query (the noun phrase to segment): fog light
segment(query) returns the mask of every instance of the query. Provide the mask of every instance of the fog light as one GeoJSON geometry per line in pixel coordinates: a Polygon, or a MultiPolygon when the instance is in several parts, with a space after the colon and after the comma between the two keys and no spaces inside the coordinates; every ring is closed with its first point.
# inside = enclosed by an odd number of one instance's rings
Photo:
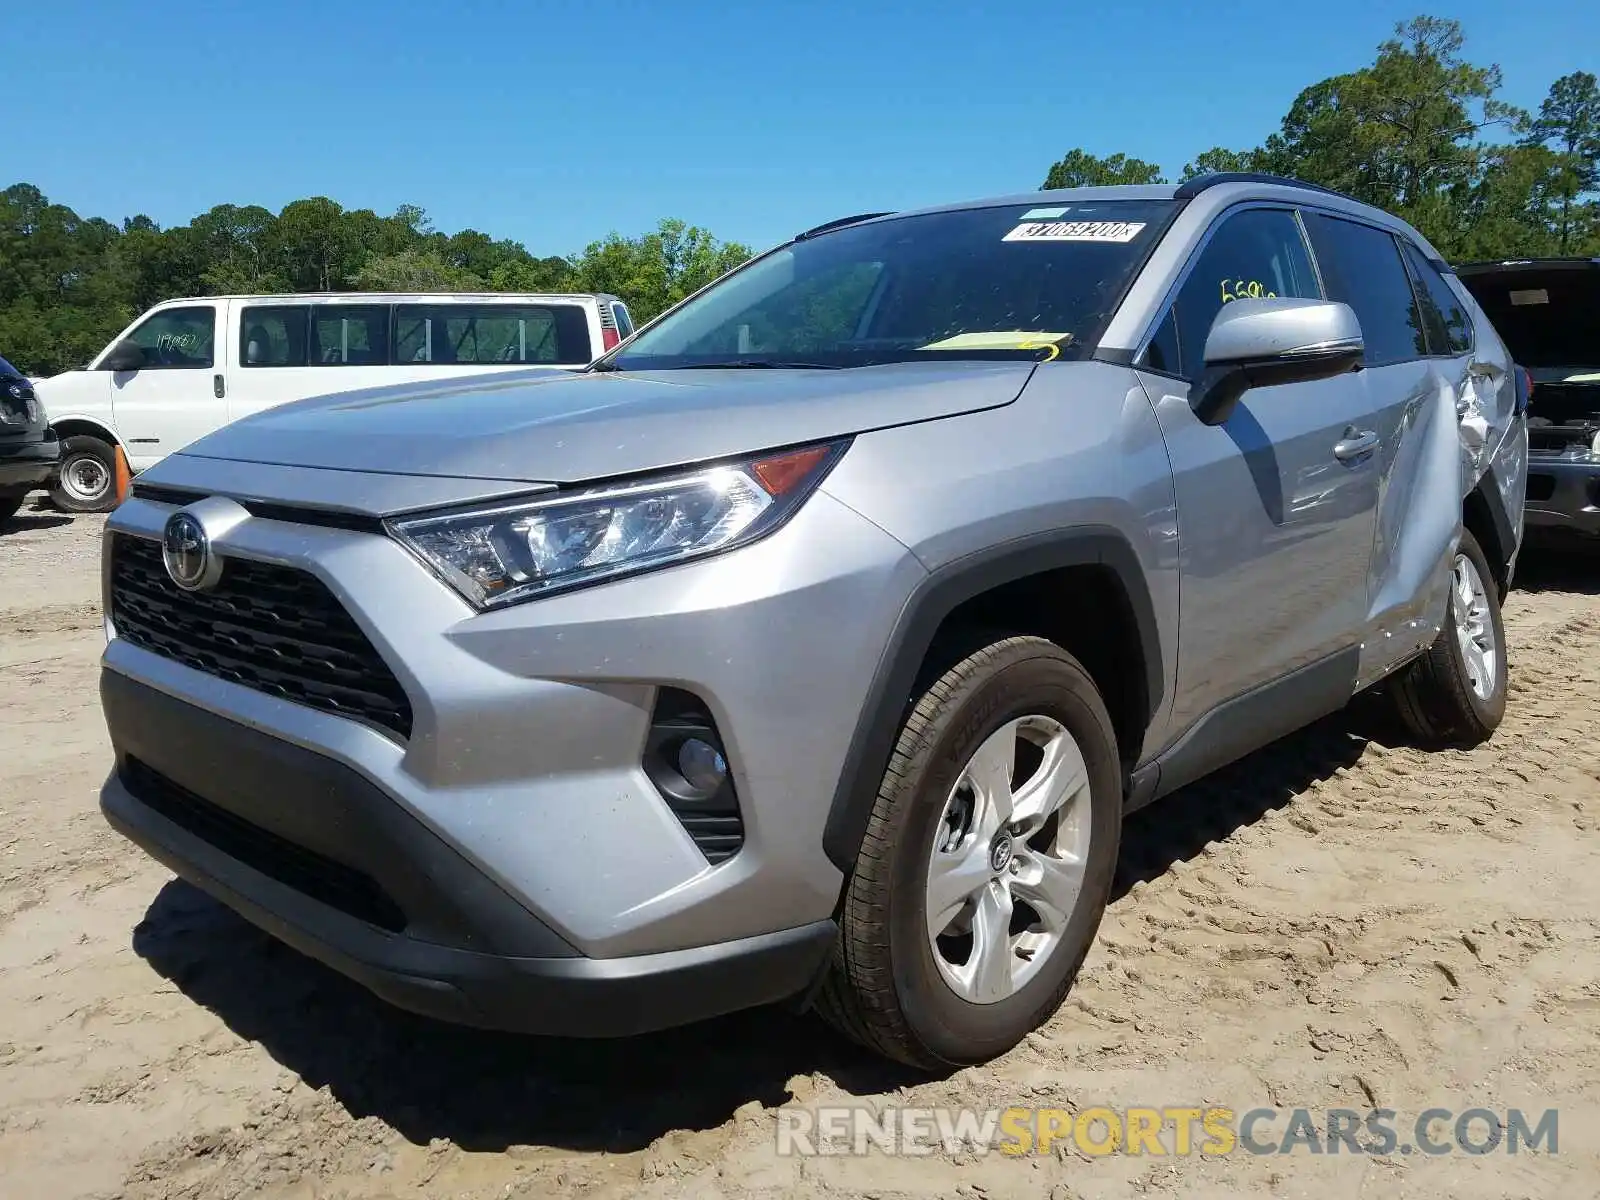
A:
{"type": "Polygon", "coordinates": [[[690,738],[683,743],[678,753],[678,767],[685,780],[705,795],[713,795],[722,787],[727,775],[727,764],[724,757],[714,746],[698,738],[690,738]]]}

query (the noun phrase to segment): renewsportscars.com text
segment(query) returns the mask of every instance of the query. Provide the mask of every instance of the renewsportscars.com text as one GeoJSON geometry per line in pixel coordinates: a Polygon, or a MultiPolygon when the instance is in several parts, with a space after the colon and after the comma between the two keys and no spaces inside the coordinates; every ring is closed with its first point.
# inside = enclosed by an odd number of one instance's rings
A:
{"type": "Polygon", "coordinates": [[[782,1155],[916,1155],[996,1152],[1013,1156],[1075,1152],[1089,1156],[1124,1155],[1159,1157],[1314,1154],[1359,1156],[1559,1153],[1559,1113],[1554,1108],[1541,1111],[1427,1108],[1411,1116],[1388,1109],[1257,1108],[1245,1110],[1208,1106],[967,1109],[889,1107],[877,1112],[862,1107],[780,1108],[776,1114],[777,1151],[782,1155]]]}

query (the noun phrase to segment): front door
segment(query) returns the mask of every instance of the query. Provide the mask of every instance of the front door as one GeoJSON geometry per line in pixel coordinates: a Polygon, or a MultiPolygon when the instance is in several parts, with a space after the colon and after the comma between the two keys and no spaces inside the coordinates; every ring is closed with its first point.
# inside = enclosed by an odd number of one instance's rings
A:
{"type": "Polygon", "coordinates": [[[226,401],[217,396],[219,376],[217,322],[219,305],[197,304],[166,308],[151,315],[127,336],[144,351],[144,364],[136,371],[111,372],[111,394],[114,420],[133,469],[140,471],[227,422],[226,401]]]}
{"type": "MultiPolygon", "coordinates": [[[[1140,365],[1163,432],[1175,479],[1180,570],[1180,636],[1171,730],[1178,735],[1221,705],[1300,671],[1279,699],[1297,713],[1327,711],[1344,702],[1353,688],[1367,592],[1378,485],[1377,457],[1360,437],[1370,430],[1371,404],[1363,374],[1248,391],[1224,425],[1208,426],[1196,419],[1189,402],[1190,380],[1199,376],[1209,326],[1224,304],[1241,297],[1321,297],[1321,286],[1294,211],[1255,207],[1224,214],[1199,253],[1140,365]]],[[[1270,724],[1277,701],[1234,722],[1270,724]]]]}

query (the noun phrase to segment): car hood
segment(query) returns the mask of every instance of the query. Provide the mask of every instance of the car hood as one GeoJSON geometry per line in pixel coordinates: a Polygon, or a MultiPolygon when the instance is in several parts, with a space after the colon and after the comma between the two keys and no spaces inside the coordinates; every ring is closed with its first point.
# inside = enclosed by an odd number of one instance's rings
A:
{"type": "Polygon", "coordinates": [[[1461,269],[1457,276],[1473,295],[1518,364],[1530,369],[1537,381],[1563,382],[1574,374],[1592,376],[1600,367],[1600,260],[1574,259],[1469,266],[1461,269]]]}
{"type": "Polygon", "coordinates": [[[564,483],[631,474],[960,414],[1007,404],[1016,398],[1034,368],[1033,361],[904,363],[849,369],[752,369],[560,374],[526,372],[370,389],[292,402],[240,420],[182,449],[184,457],[391,474],[564,483]]]}

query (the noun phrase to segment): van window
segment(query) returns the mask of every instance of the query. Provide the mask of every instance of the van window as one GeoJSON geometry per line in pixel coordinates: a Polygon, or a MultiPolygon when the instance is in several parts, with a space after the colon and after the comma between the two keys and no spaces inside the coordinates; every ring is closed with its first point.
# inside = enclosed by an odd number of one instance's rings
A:
{"type": "Polygon", "coordinates": [[[389,360],[389,307],[385,305],[349,305],[328,304],[312,306],[310,366],[366,366],[387,365],[389,360]]]}
{"type": "Polygon", "coordinates": [[[1410,240],[1403,240],[1404,253],[1415,281],[1430,350],[1435,355],[1455,356],[1467,353],[1472,348],[1472,326],[1466,310],[1441,273],[1410,240]]]}
{"type": "Polygon", "coordinates": [[[541,363],[583,365],[592,358],[586,313],[576,305],[450,305],[396,305],[395,363],[403,364],[456,364],[541,363]]]}
{"type": "Polygon", "coordinates": [[[241,311],[239,365],[247,367],[302,367],[308,364],[307,354],[309,310],[306,306],[249,306],[241,311]]]}
{"type": "Polygon", "coordinates": [[[613,301],[611,307],[620,337],[625,338],[631,334],[635,327],[626,305],[619,301],[613,301]]]}
{"type": "Polygon", "coordinates": [[[129,334],[128,339],[144,350],[143,370],[168,369],[210,369],[214,361],[215,307],[197,305],[165,309],[149,317],[129,334]]]}
{"type": "Polygon", "coordinates": [[[1372,367],[1413,360],[1429,354],[1421,315],[1394,235],[1373,226],[1312,212],[1305,212],[1306,223],[1328,290],[1328,299],[1347,303],[1356,313],[1365,345],[1364,365],[1372,367]]]}

